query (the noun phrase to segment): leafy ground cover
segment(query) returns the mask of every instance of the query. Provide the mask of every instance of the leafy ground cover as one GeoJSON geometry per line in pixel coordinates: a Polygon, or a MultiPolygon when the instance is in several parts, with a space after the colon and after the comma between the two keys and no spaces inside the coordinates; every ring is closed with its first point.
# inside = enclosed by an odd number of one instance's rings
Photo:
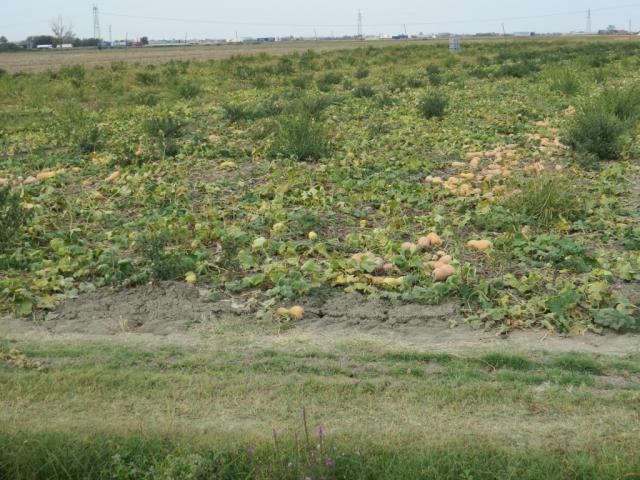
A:
{"type": "Polygon", "coordinates": [[[453,298],[461,301],[470,324],[508,329],[542,326],[568,333],[609,327],[623,331],[638,327],[637,287],[640,276],[637,141],[637,54],[640,43],[630,42],[493,42],[468,44],[461,55],[450,54],[444,45],[412,45],[318,53],[310,51],[282,56],[241,56],[215,61],[172,61],[162,65],[113,64],[90,69],[78,65],[41,73],[0,75],[0,223],[0,291],[3,309],[25,316],[52,309],[66,298],[104,286],[126,287],[154,280],[183,280],[211,290],[212,298],[238,294],[258,304],[261,316],[278,316],[277,307],[293,305],[299,297],[327,295],[336,289],[402,302],[436,304],[453,298]]]}

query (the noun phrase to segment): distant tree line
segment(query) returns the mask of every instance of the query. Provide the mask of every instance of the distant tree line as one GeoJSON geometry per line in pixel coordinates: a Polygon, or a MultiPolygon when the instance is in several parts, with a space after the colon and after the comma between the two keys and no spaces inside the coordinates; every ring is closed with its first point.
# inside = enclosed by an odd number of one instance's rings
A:
{"type": "Polygon", "coordinates": [[[0,52],[4,52],[17,51],[22,49],[35,48],[39,45],[49,45],[56,46],[64,44],[71,44],[75,47],[98,47],[100,43],[100,40],[95,38],[89,38],[65,37],[61,40],[51,35],[33,35],[22,41],[17,43],[9,42],[5,36],[0,36],[0,52]]]}
{"type": "Polygon", "coordinates": [[[0,52],[4,52],[13,51],[19,50],[21,47],[15,43],[9,42],[5,36],[0,36],[0,52]]]}
{"type": "Polygon", "coordinates": [[[47,34],[41,35],[33,35],[20,42],[9,42],[5,36],[0,36],[0,52],[13,51],[24,49],[36,48],[40,45],[51,45],[55,47],[61,46],[65,44],[70,44],[74,47],[96,47],[100,46],[100,39],[94,38],[79,38],[74,34],[72,25],[64,22],[63,18],[60,16],[50,22],[50,26],[52,35],[47,34]]]}

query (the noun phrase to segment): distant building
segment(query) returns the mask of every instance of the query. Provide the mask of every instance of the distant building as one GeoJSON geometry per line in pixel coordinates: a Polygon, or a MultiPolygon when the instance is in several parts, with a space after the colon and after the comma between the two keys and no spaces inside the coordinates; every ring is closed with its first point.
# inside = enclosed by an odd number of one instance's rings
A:
{"type": "Polygon", "coordinates": [[[67,49],[73,48],[73,44],[67,43],[66,44],[62,44],[60,48],[67,49]]]}
{"type": "Polygon", "coordinates": [[[44,44],[42,45],[37,45],[36,49],[52,49],[54,48],[53,45],[49,44],[44,44]]]}
{"type": "Polygon", "coordinates": [[[536,35],[535,32],[515,32],[512,34],[516,37],[532,37],[536,35]]]}

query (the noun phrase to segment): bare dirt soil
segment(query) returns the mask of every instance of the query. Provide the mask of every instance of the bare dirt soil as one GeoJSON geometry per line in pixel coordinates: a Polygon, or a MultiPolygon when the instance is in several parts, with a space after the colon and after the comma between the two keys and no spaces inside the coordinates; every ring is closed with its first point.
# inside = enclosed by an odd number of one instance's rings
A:
{"type": "Polygon", "coordinates": [[[509,348],[528,350],[573,351],[621,355],[640,352],[640,335],[632,334],[621,335],[612,333],[565,336],[538,330],[516,331],[505,337],[494,331],[475,330],[462,323],[457,303],[429,306],[417,304],[393,305],[380,299],[371,299],[355,294],[340,294],[321,302],[317,300],[302,301],[306,311],[305,318],[288,329],[281,331],[261,329],[252,308],[240,299],[228,299],[213,302],[207,299],[208,292],[183,283],[168,282],[118,291],[104,289],[69,300],[45,318],[29,320],[7,317],[0,320],[0,335],[54,336],[69,335],[90,338],[130,338],[136,336],[148,343],[158,338],[170,338],[178,342],[202,342],[213,336],[230,334],[250,336],[256,341],[276,344],[282,341],[298,340],[319,345],[328,345],[349,337],[359,341],[382,342],[389,346],[415,348],[427,350],[457,352],[467,350],[509,348]]]}

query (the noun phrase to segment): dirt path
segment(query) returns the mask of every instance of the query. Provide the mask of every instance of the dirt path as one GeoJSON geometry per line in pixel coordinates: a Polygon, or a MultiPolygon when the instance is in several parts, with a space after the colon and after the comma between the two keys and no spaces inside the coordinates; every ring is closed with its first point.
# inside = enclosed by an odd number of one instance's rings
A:
{"type": "Polygon", "coordinates": [[[151,344],[211,344],[234,337],[261,347],[299,345],[327,348],[346,342],[369,342],[389,348],[455,352],[470,350],[516,349],[521,350],[547,350],[551,352],[577,351],[605,354],[622,355],[640,353],[640,335],[590,334],[567,337],[540,330],[516,331],[507,336],[502,336],[493,331],[474,330],[463,324],[451,327],[461,320],[456,303],[432,306],[413,304],[395,306],[381,300],[368,299],[359,295],[338,295],[323,302],[303,302],[306,310],[305,319],[290,328],[280,329],[271,322],[259,322],[250,306],[237,299],[212,302],[206,299],[207,292],[185,284],[169,282],[159,285],[149,285],[121,291],[101,290],[67,301],[45,319],[30,321],[8,317],[0,320],[0,335],[42,339],[69,338],[151,344]]]}

